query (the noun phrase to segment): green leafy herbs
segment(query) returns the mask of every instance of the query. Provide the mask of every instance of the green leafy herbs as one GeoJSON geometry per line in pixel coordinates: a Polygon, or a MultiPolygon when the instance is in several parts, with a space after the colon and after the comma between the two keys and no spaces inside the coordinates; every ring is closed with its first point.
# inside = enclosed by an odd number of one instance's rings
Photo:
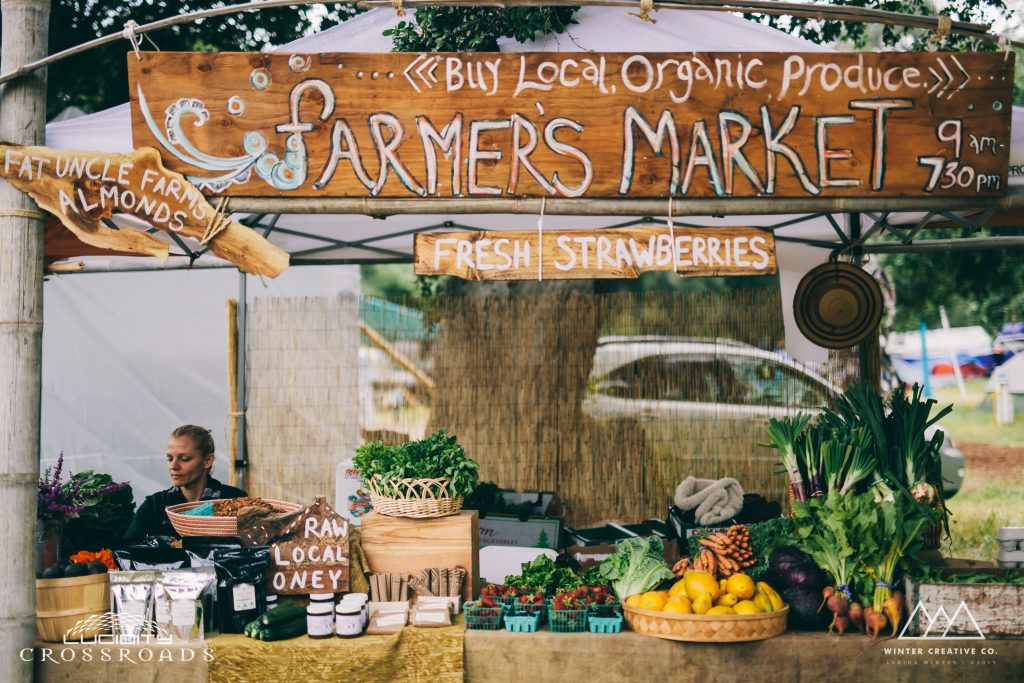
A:
{"type": "Polygon", "coordinates": [[[869,595],[871,585],[865,570],[865,561],[872,551],[873,537],[866,528],[874,523],[877,505],[870,494],[844,495],[834,489],[824,497],[814,499],[808,502],[795,502],[793,516],[795,545],[811,556],[816,565],[828,572],[835,583],[837,590],[844,591],[848,600],[858,595],[869,595]]]}
{"type": "Polygon", "coordinates": [[[77,502],[82,507],[77,516],[66,523],[63,536],[78,550],[96,551],[104,547],[110,547],[121,540],[133,517],[135,506],[132,488],[127,482],[117,483],[110,475],[86,470],[73,475],[65,486],[69,489],[78,488],[77,502]]]}
{"type": "Polygon", "coordinates": [[[1019,573],[1012,570],[1001,570],[995,573],[966,572],[950,573],[934,568],[924,568],[917,574],[917,578],[920,583],[986,584],[997,584],[1024,585],[1024,573],[1019,573]]]}
{"type": "Polygon", "coordinates": [[[376,477],[384,495],[402,495],[394,481],[402,479],[449,479],[448,491],[453,496],[468,496],[477,485],[479,465],[467,456],[464,450],[457,442],[456,437],[441,429],[425,439],[398,445],[388,445],[378,441],[362,445],[355,451],[354,464],[366,480],[376,477]]]}
{"type": "Polygon", "coordinates": [[[664,545],[659,536],[629,538],[619,543],[616,552],[602,562],[599,571],[606,582],[610,582],[615,594],[623,601],[629,596],[651,590],[663,581],[676,578],[664,560],[664,545]]]}
{"type": "Polygon", "coordinates": [[[542,590],[550,596],[562,590],[573,590],[584,584],[582,578],[569,567],[560,565],[546,555],[541,555],[531,561],[522,564],[520,575],[510,575],[505,578],[504,585],[522,590],[542,590]]]}

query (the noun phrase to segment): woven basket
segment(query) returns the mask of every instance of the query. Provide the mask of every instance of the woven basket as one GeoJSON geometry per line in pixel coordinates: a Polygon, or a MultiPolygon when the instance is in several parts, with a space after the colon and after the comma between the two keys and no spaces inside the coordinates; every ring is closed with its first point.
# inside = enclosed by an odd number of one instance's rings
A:
{"type": "MultiPolygon", "coordinates": [[[[176,532],[182,537],[191,536],[239,536],[236,516],[193,516],[182,513],[210,501],[199,501],[170,506],[166,508],[167,515],[176,532]]],[[[263,499],[279,512],[294,512],[304,507],[299,504],[269,499],[263,499]]]]}
{"type": "Polygon", "coordinates": [[[451,480],[447,478],[425,479],[408,479],[388,480],[388,490],[397,489],[401,497],[384,494],[383,482],[378,475],[366,482],[373,509],[381,514],[400,517],[421,518],[439,517],[458,514],[461,509],[463,500],[461,496],[452,497],[447,489],[451,480]]]}
{"type": "Polygon", "coordinates": [[[49,642],[62,642],[69,631],[74,631],[68,638],[93,638],[102,633],[110,633],[110,619],[103,616],[108,613],[110,605],[109,573],[78,577],[36,580],[36,623],[39,639],[49,642]]]}
{"type": "Polygon", "coordinates": [[[642,635],[680,641],[703,642],[741,642],[767,639],[783,633],[786,629],[789,606],[775,612],[747,615],[719,615],[673,614],[635,608],[628,605],[623,605],[625,620],[632,630],[642,635]]]}

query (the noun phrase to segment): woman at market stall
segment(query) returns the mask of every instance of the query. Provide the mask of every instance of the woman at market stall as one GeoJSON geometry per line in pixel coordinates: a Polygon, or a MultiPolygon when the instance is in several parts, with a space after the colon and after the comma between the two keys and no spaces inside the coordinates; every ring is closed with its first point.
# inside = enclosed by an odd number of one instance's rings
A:
{"type": "Polygon", "coordinates": [[[168,471],[171,479],[172,487],[149,495],[139,507],[132,522],[125,535],[125,539],[135,539],[150,536],[177,536],[164,509],[169,506],[195,501],[246,497],[248,493],[238,488],[224,484],[212,477],[211,472],[213,466],[215,445],[211,431],[198,425],[183,425],[173,431],[167,444],[166,454],[168,471]]]}

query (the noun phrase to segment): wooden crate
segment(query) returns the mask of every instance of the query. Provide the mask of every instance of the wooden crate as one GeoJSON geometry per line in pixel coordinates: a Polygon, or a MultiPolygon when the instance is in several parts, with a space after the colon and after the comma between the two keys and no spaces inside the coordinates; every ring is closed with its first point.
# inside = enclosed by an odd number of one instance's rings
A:
{"type": "MultiPolygon", "coordinates": [[[[1000,637],[1024,638],[1024,586],[1001,583],[971,584],[934,582],[918,583],[907,576],[905,583],[908,620],[905,636],[939,638],[949,625],[948,636],[978,637],[980,632],[986,638],[1000,637]],[[936,616],[940,608],[946,612],[947,620],[936,616]],[[930,619],[935,621],[930,631],[926,633],[930,619]]],[[[1019,570],[991,568],[991,563],[972,563],[968,561],[954,561],[946,563],[938,570],[944,574],[968,572],[991,573],[1000,576],[1019,575],[1019,570]]]]}
{"type": "Polygon", "coordinates": [[[458,514],[444,517],[417,519],[388,516],[373,512],[364,518],[361,527],[361,539],[363,550],[371,570],[376,573],[401,573],[418,574],[419,570],[436,567],[462,567],[468,572],[463,588],[463,600],[472,600],[479,590],[479,546],[478,513],[474,511],[463,511],[458,514]]]}

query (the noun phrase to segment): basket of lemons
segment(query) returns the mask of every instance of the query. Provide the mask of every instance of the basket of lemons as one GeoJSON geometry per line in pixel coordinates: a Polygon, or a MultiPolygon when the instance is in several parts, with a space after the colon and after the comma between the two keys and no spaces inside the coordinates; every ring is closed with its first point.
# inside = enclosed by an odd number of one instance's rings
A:
{"type": "Polygon", "coordinates": [[[765,582],[755,583],[747,574],[737,573],[726,579],[717,580],[709,572],[689,571],[668,590],[648,592],[630,596],[624,602],[623,609],[626,622],[632,630],[642,635],[674,640],[700,642],[734,642],[762,640],[785,632],[789,608],[775,590],[765,582]]]}

